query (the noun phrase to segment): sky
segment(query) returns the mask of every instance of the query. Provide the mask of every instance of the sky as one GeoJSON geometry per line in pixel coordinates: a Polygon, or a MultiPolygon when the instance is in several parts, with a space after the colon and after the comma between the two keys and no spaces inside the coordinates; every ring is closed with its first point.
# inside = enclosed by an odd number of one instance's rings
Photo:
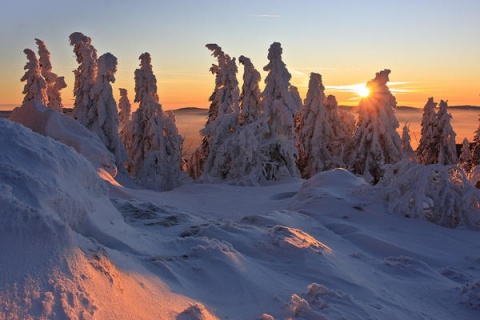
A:
{"type": "MultiPolygon", "coordinates": [[[[118,70],[113,88],[118,99],[118,88],[127,88],[130,99],[134,98],[134,71],[139,65],[138,56],[145,51],[151,53],[153,69],[157,79],[160,102],[166,110],[184,107],[209,107],[208,99],[214,87],[214,76],[208,71],[214,60],[205,44],[216,43],[229,55],[238,58],[241,54],[250,58],[259,71],[267,64],[268,47],[274,42],[281,42],[283,49],[283,59],[292,75],[291,84],[297,86],[303,99],[306,95],[310,72],[316,72],[322,75],[327,94],[334,94],[341,105],[356,105],[361,97],[355,91],[383,69],[391,69],[389,87],[396,97],[398,105],[424,107],[428,97],[447,100],[450,105],[480,105],[480,0],[362,0],[245,0],[236,2],[225,0],[43,0],[2,0],[0,14],[0,108],[9,108],[21,104],[23,84],[20,80],[26,60],[23,49],[29,48],[37,50],[34,38],[43,40],[50,52],[54,72],[65,77],[68,87],[61,92],[65,106],[73,105],[74,69],[78,66],[67,36],[78,31],[90,37],[99,54],[110,52],[118,58],[118,70]]],[[[239,66],[238,81],[242,84],[243,67],[239,66]]],[[[262,71],[262,86],[266,74],[262,71]]]]}

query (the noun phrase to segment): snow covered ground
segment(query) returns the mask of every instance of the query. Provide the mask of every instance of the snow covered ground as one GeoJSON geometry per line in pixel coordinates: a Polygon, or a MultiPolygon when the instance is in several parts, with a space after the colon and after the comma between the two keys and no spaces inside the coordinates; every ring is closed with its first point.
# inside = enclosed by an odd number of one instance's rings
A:
{"type": "Polygon", "coordinates": [[[190,183],[168,192],[157,192],[127,188],[118,183],[72,148],[4,119],[0,121],[0,319],[175,319],[180,320],[225,319],[480,319],[480,232],[463,228],[449,229],[421,220],[410,219],[386,213],[387,203],[374,196],[356,192],[365,186],[365,181],[342,170],[324,172],[306,181],[298,179],[277,182],[267,186],[251,187],[222,184],[190,183]]]}

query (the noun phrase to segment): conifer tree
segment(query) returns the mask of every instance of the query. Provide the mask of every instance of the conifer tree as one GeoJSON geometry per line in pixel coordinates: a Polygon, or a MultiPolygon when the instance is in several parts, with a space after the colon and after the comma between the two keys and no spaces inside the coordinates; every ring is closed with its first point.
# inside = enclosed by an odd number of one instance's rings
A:
{"type": "Polygon", "coordinates": [[[409,127],[406,122],[402,130],[402,138],[401,136],[402,142],[402,149],[405,156],[410,162],[417,162],[417,158],[415,152],[411,146],[411,140],[409,127]]]}
{"type": "Polygon", "coordinates": [[[76,56],[76,60],[79,65],[76,71],[74,71],[75,77],[74,93],[75,99],[73,113],[74,118],[82,124],[87,127],[91,125],[96,114],[91,93],[94,86],[97,75],[97,52],[91,43],[91,39],[80,32],[76,32],[69,36],[71,45],[76,56]]]}
{"type": "Polygon", "coordinates": [[[261,116],[260,101],[260,94],[259,83],[261,79],[260,73],[257,71],[249,58],[242,56],[239,57],[239,62],[244,66],[243,83],[242,89],[239,100],[240,114],[240,121],[241,125],[251,123],[258,120],[261,116]]]}
{"type": "Polygon", "coordinates": [[[118,106],[119,108],[118,118],[119,120],[119,129],[118,127],[120,138],[125,147],[127,148],[127,141],[129,141],[128,137],[132,134],[129,130],[131,122],[131,104],[128,95],[127,89],[120,88],[120,97],[118,106]]]}
{"type": "Polygon", "coordinates": [[[48,98],[46,92],[47,84],[44,78],[41,73],[39,62],[34,52],[29,49],[25,49],[24,52],[26,55],[28,60],[24,68],[26,71],[20,81],[25,82],[23,93],[25,95],[23,103],[30,101],[36,101],[45,106],[48,102],[48,98]]]}
{"type": "Polygon", "coordinates": [[[377,73],[375,78],[368,82],[367,87],[370,91],[369,96],[361,99],[359,105],[358,112],[359,116],[357,130],[350,143],[346,156],[346,161],[349,165],[349,169],[354,173],[364,175],[365,179],[373,183],[377,183],[385,173],[385,164],[394,164],[404,158],[400,137],[396,130],[400,126],[394,114],[396,106],[396,102],[395,98],[391,93],[387,85],[389,78],[390,70],[386,69],[377,73]]]}
{"type": "Polygon", "coordinates": [[[122,173],[126,173],[125,167],[128,162],[128,156],[119,135],[118,128],[119,124],[117,104],[113,96],[111,83],[115,82],[115,74],[117,70],[117,58],[109,52],[99,57],[97,63],[98,67],[96,80],[91,93],[93,106],[90,112],[93,116],[87,127],[98,135],[109,151],[115,155],[117,168],[122,173]]]}
{"type": "Polygon", "coordinates": [[[298,143],[300,154],[298,163],[303,178],[309,178],[319,172],[343,166],[342,157],[342,146],[346,141],[346,130],[337,113],[337,106],[335,98],[331,96],[328,101],[324,93],[325,87],[323,86],[321,74],[315,73],[311,73],[309,83],[309,87],[305,101],[305,106],[301,113],[298,124],[298,143]]]}
{"type": "Polygon", "coordinates": [[[479,125],[476,131],[475,132],[473,141],[471,145],[472,161],[473,166],[479,166],[480,164],[480,117],[479,120],[479,125]]]}
{"type": "Polygon", "coordinates": [[[202,137],[202,143],[193,154],[189,162],[189,173],[194,179],[198,179],[206,170],[206,176],[214,178],[219,177],[224,177],[229,169],[231,156],[223,153],[228,152],[225,147],[221,147],[224,142],[234,133],[238,130],[239,122],[239,94],[238,81],[236,77],[237,69],[235,59],[224,53],[219,45],[213,44],[207,44],[206,47],[212,51],[212,55],[217,59],[218,65],[213,64],[210,70],[215,76],[215,88],[210,98],[211,104],[209,109],[208,118],[205,126],[201,131],[202,137]]]}
{"type": "Polygon", "coordinates": [[[468,174],[471,170],[473,166],[472,159],[472,154],[470,148],[470,144],[467,138],[464,138],[462,145],[461,152],[461,153],[458,160],[458,166],[460,167],[468,174]]]}
{"type": "Polygon", "coordinates": [[[131,161],[130,172],[139,184],[147,188],[158,190],[169,190],[179,185],[182,175],[182,169],[183,165],[181,153],[181,147],[183,140],[177,130],[173,114],[164,114],[158,98],[156,80],[151,63],[150,53],[143,53],[140,57],[140,68],[135,71],[135,102],[139,102],[139,108],[132,114],[131,133],[131,143],[127,143],[128,151],[131,161]]]}
{"type": "Polygon", "coordinates": [[[447,108],[448,106],[446,101],[442,100],[439,104],[439,110],[436,116],[437,128],[436,136],[435,140],[438,147],[438,154],[436,163],[443,165],[456,165],[458,161],[458,157],[456,151],[456,145],[455,140],[456,134],[453,129],[451,125],[451,120],[452,116],[448,113],[447,108]]]}
{"type": "Polygon", "coordinates": [[[420,139],[419,144],[416,150],[417,157],[420,164],[436,164],[436,154],[438,154],[438,147],[435,141],[434,136],[436,129],[437,124],[436,121],[436,113],[435,109],[437,104],[431,96],[424,107],[421,125],[421,135],[420,139]]]}
{"type": "Polygon", "coordinates": [[[47,87],[46,91],[48,99],[47,107],[48,107],[59,112],[63,112],[63,108],[60,90],[61,90],[67,87],[64,77],[60,77],[52,71],[52,65],[50,59],[50,53],[46,47],[45,43],[42,40],[35,38],[38,48],[39,60],[42,76],[46,79],[47,87]]]}
{"type": "Polygon", "coordinates": [[[296,165],[297,150],[296,145],[295,122],[294,118],[298,108],[289,89],[291,76],[282,60],[282,56],[283,50],[280,43],[275,42],[269,47],[268,57],[269,63],[264,67],[264,71],[268,72],[265,82],[265,87],[261,95],[263,113],[268,130],[264,138],[263,147],[265,158],[263,173],[266,180],[275,180],[284,177],[298,177],[300,174],[296,165]]]}

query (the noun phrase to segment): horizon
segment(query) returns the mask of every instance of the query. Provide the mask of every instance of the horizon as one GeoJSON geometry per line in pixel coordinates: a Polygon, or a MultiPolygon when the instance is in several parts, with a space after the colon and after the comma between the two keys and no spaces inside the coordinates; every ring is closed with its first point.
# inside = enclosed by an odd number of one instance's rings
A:
{"type": "MultiPolygon", "coordinates": [[[[387,68],[392,70],[388,85],[400,105],[422,108],[429,97],[446,100],[452,105],[480,105],[480,81],[477,76],[480,72],[480,44],[472,39],[480,38],[480,23],[474,14],[480,11],[480,2],[472,0],[434,2],[429,0],[421,3],[412,0],[387,4],[379,0],[359,4],[352,0],[336,3],[300,1],[246,1],[240,6],[226,6],[219,1],[200,2],[191,0],[158,2],[146,0],[140,5],[132,1],[86,1],[79,3],[53,0],[47,5],[30,0],[21,3],[13,2],[3,5],[9,14],[0,21],[0,39],[4,45],[0,49],[2,60],[0,64],[0,105],[21,105],[24,82],[20,82],[26,60],[23,49],[28,48],[37,51],[34,37],[43,40],[51,54],[53,72],[65,77],[68,87],[62,90],[63,104],[68,107],[73,104],[73,71],[78,66],[67,37],[78,30],[90,37],[99,55],[110,51],[119,61],[113,92],[118,102],[118,88],[126,88],[132,101],[134,94],[134,71],[139,65],[138,57],[143,51],[151,54],[161,104],[166,111],[190,106],[209,107],[208,98],[213,90],[215,78],[208,70],[215,60],[204,46],[208,43],[217,43],[228,55],[238,58],[241,54],[249,57],[262,76],[261,88],[266,75],[262,68],[268,63],[267,56],[269,44],[276,41],[282,44],[284,61],[292,77],[290,84],[298,87],[301,97],[305,99],[310,72],[316,72],[322,75],[327,94],[335,95],[340,105],[356,106],[360,98],[357,90],[375,77],[375,73],[387,68]],[[38,17],[42,17],[43,24],[36,23],[38,17]]],[[[238,65],[237,78],[242,85],[243,67],[238,65]]]]}

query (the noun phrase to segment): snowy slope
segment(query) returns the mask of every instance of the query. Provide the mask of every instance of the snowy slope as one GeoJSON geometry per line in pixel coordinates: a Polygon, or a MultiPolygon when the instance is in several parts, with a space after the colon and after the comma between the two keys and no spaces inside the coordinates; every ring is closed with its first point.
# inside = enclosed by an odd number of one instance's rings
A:
{"type": "Polygon", "coordinates": [[[474,319],[480,318],[480,232],[464,229],[448,229],[427,222],[387,214],[385,201],[355,191],[366,186],[364,181],[341,169],[322,173],[307,181],[292,179],[260,187],[194,183],[163,193],[131,189],[99,179],[94,167],[72,149],[48,138],[35,134],[19,125],[0,119],[0,314],[0,318],[17,319],[212,319],[474,319]]]}

